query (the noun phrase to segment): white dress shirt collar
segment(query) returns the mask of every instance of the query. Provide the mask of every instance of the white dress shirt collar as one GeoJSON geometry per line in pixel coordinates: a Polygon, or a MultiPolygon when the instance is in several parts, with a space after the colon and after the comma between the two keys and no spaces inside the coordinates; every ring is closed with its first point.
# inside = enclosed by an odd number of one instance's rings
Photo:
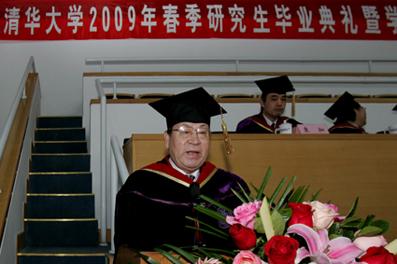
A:
{"type": "Polygon", "coordinates": [[[169,160],[169,161],[171,165],[174,169],[190,178],[190,176],[193,176],[194,177],[193,181],[196,181],[198,179],[200,172],[200,170],[198,169],[191,173],[188,173],[179,168],[173,161],[170,157],[169,160]]]}

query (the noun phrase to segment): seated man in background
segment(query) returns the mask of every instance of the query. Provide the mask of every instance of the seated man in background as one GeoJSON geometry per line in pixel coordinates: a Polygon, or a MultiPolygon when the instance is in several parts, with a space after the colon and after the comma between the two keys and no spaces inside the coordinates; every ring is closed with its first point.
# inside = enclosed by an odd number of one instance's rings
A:
{"type": "MultiPolygon", "coordinates": [[[[389,125],[385,130],[378,131],[375,133],[380,134],[397,134],[397,124],[391,124],[393,125],[389,125]]],[[[392,109],[392,111],[396,111],[397,113],[397,105],[395,105],[392,109]]]]}
{"type": "MultiPolygon", "coordinates": [[[[238,176],[218,168],[206,160],[208,156],[210,143],[210,117],[226,112],[202,87],[191,90],[149,104],[166,118],[167,129],[164,133],[165,147],[168,153],[162,160],[149,165],[132,173],[117,194],[115,217],[115,244],[116,250],[115,263],[129,263],[122,260],[123,251],[132,249],[140,251],[150,251],[165,243],[181,246],[202,245],[211,245],[212,237],[194,229],[187,229],[186,225],[199,227],[198,218],[202,220],[202,216],[194,212],[193,206],[197,203],[204,203],[198,195],[203,194],[233,208],[241,203],[232,190],[240,191],[240,185],[249,193],[248,185],[238,176]],[[186,216],[192,217],[195,221],[187,220],[186,216]]],[[[214,221],[205,218],[205,222],[214,221]]],[[[215,223],[221,226],[225,223],[215,223]]]]}
{"type": "Polygon", "coordinates": [[[236,133],[259,133],[274,134],[282,123],[291,123],[293,128],[300,123],[294,119],[283,116],[286,105],[286,93],[288,92],[295,91],[294,87],[287,76],[280,76],[272,78],[255,81],[256,84],[262,92],[260,101],[261,108],[260,113],[246,118],[239,122],[236,129],[236,133]]]}
{"type": "Polygon", "coordinates": [[[360,133],[362,134],[367,132],[363,128],[366,124],[366,109],[359,104],[350,93],[346,92],[338,98],[335,103],[323,114],[332,120],[335,120],[333,126],[329,128],[329,133],[360,133]]]}

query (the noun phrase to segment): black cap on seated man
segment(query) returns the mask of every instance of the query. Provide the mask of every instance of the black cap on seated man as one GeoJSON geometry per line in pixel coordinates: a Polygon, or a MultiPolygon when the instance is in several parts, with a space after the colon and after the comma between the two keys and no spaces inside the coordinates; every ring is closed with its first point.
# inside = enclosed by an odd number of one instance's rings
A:
{"type": "Polygon", "coordinates": [[[366,123],[366,112],[365,108],[360,105],[349,92],[344,92],[335,102],[324,114],[326,116],[332,120],[334,120],[334,124],[329,130],[330,133],[366,133],[363,127],[366,123]]]}
{"type": "MultiPolygon", "coordinates": [[[[198,227],[197,219],[216,225],[221,224],[196,213],[193,209],[194,203],[202,203],[199,193],[221,202],[232,209],[241,203],[231,190],[241,191],[239,184],[249,193],[248,185],[238,176],[218,168],[213,164],[207,161],[209,151],[210,137],[209,125],[211,117],[226,111],[202,88],[197,88],[150,104],[153,108],[164,116],[167,122],[167,129],[164,133],[165,148],[168,153],[162,160],[155,162],[133,172],[117,194],[115,218],[115,232],[116,260],[119,248],[133,248],[137,250],[152,250],[166,242],[177,246],[200,244],[216,246],[227,245],[197,229],[190,229],[185,226],[198,227]],[[188,220],[187,216],[194,220],[188,220]]],[[[222,212],[219,208],[208,205],[213,209],[222,212]]]]}
{"type": "Polygon", "coordinates": [[[270,93],[285,94],[289,92],[295,91],[295,88],[294,88],[292,83],[288,77],[288,76],[284,75],[282,76],[281,76],[265,79],[255,81],[256,84],[262,92],[262,96],[270,93]]]}
{"type": "Polygon", "coordinates": [[[256,84],[262,92],[260,102],[261,108],[260,113],[246,118],[239,122],[236,129],[236,132],[241,133],[275,133],[277,129],[283,123],[290,123],[294,127],[301,122],[299,122],[283,115],[286,105],[286,94],[295,90],[291,81],[286,74],[282,76],[274,77],[255,81],[256,84]]]}

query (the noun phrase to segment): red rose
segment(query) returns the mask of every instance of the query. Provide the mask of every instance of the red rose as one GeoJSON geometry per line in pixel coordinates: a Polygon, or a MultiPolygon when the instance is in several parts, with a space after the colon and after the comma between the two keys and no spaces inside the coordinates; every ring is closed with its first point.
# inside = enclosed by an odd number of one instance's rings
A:
{"type": "Polygon", "coordinates": [[[264,249],[266,255],[267,255],[269,264],[294,264],[294,263],[299,245],[298,241],[290,237],[284,236],[274,236],[265,244],[264,249]]]}
{"type": "Polygon", "coordinates": [[[397,256],[392,254],[383,247],[369,247],[365,255],[360,258],[360,262],[365,262],[369,264],[397,264],[397,256]]]}
{"type": "Polygon", "coordinates": [[[292,214],[290,220],[289,218],[288,226],[290,226],[294,224],[302,224],[306,225],[310,227],[313,227],[313,215],[312,208],[310,205],[301,203],[295,203],[291,202],[287,204],[292,210],[292,214]]]}
{"type": "Polygon", "coordinates": [[[243,226],[240,224],[233,224],[229,229],[229,233],[238,249],[243,250],[245,250],[253,248],[256,244],[256,235],[254,231],[253,230],[243,226]]]}

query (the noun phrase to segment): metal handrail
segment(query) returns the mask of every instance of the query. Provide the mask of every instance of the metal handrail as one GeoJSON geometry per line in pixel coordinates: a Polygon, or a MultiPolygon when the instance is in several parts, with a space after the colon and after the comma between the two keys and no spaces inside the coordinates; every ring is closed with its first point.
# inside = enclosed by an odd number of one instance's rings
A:
{"type": "Polygon", "coordinates": [[[300,63],[304,64],[315,63],[359,63],[364,64],[367,68],[368,73],[373,72],[373,65],[376,63],[397,63],[397,59],[352,59],[338,58],[318,59],[314,58],[296,59],[273,59],[251,58],[233,58],[229,59],[215,58],[163,58],[159,59],[151,58],[125,58],[110,57],[106,58],[85,58],[85,65],[99,65],[101,73],[105,71],[105,65],[138,65],[161,64],[165,65],[174,64],[188,64],[222,63],[226,65],[234,65],[235,72],[239,72],[242,64],[259,63],[300,63]]]}
{"type": "Polygon", "coordinates": [[[106,111],[107,113],[106,104],[106,96],[104,91],[99,80],[97,80],[96,85],[97,91],[100,98],[101,105],[100,118],[100,150],[101,166],[100,170],[101,178],[100,176],[101,194],[101,233],[100,240],[101,244],[106,244],[106,232],[107,228],[106,221],[106,176],[107,168],[106,164],[107,142],[107,120],[106,111]]]}
{"type": "Polygon", "coordinates": [[[36,69],[34,60],[33,56],[31,56],[28,62],[23,75],[20,82],[17,94],[14,100],[9,113],[5,124],[4,129],[1,135],[0,142],[0,160],[3,156],[3,154],[6,142],[8,138],[11,128],[19,103],[21,99],[26,99],[26,87],[25,83],[28,77],[29,73],[36,73],[36,69]]]}
{"type": "MultiPolygon", "coordinates": [[[[111,164],[111,227],[112,225],[111,232],[111,237],[113,238],[115,233],[114,227],[115,225],[115,207],[116,197],[118,189],[118,183],[119,179],[123,184],[126,181],[129,175],[125,161],[123,157],[121,145],[118,140],[116,136],[112,135],[111,138],[111,150],[112,155],[111,164]]],[[[114,242],[111,238],[111,252],[115,253],[114,242]]]]}
{"type": "MultiPolygon", "coordinates": [[[[101,244],[106,244],[106,233],[107,227],[106,218],[107,214],[106,199],[106,184],[107,162],[106,158],[107,150],[107,115],[106,96],[100,80],[96,79],[96,85],[97,91],[100,98],[101,105],[100,116],[100,152],[101,166],[100,170],[101,208],[101,229],[100,240],[101,244]]],[[[111,212],[111,236],[113,239],[114,233],[114,215],[116,195],[118,190],[118,184],[119,176],[122,183],[126,181],[129,174],[122,154],[122,150],[116,136],[111,136],[111,169],[110,173],[111,179],[111,204],[110,208],[111,212]]],[[[111,252],[114,252],[114,243],[112,238],[111,241],[111,252]]]]}

